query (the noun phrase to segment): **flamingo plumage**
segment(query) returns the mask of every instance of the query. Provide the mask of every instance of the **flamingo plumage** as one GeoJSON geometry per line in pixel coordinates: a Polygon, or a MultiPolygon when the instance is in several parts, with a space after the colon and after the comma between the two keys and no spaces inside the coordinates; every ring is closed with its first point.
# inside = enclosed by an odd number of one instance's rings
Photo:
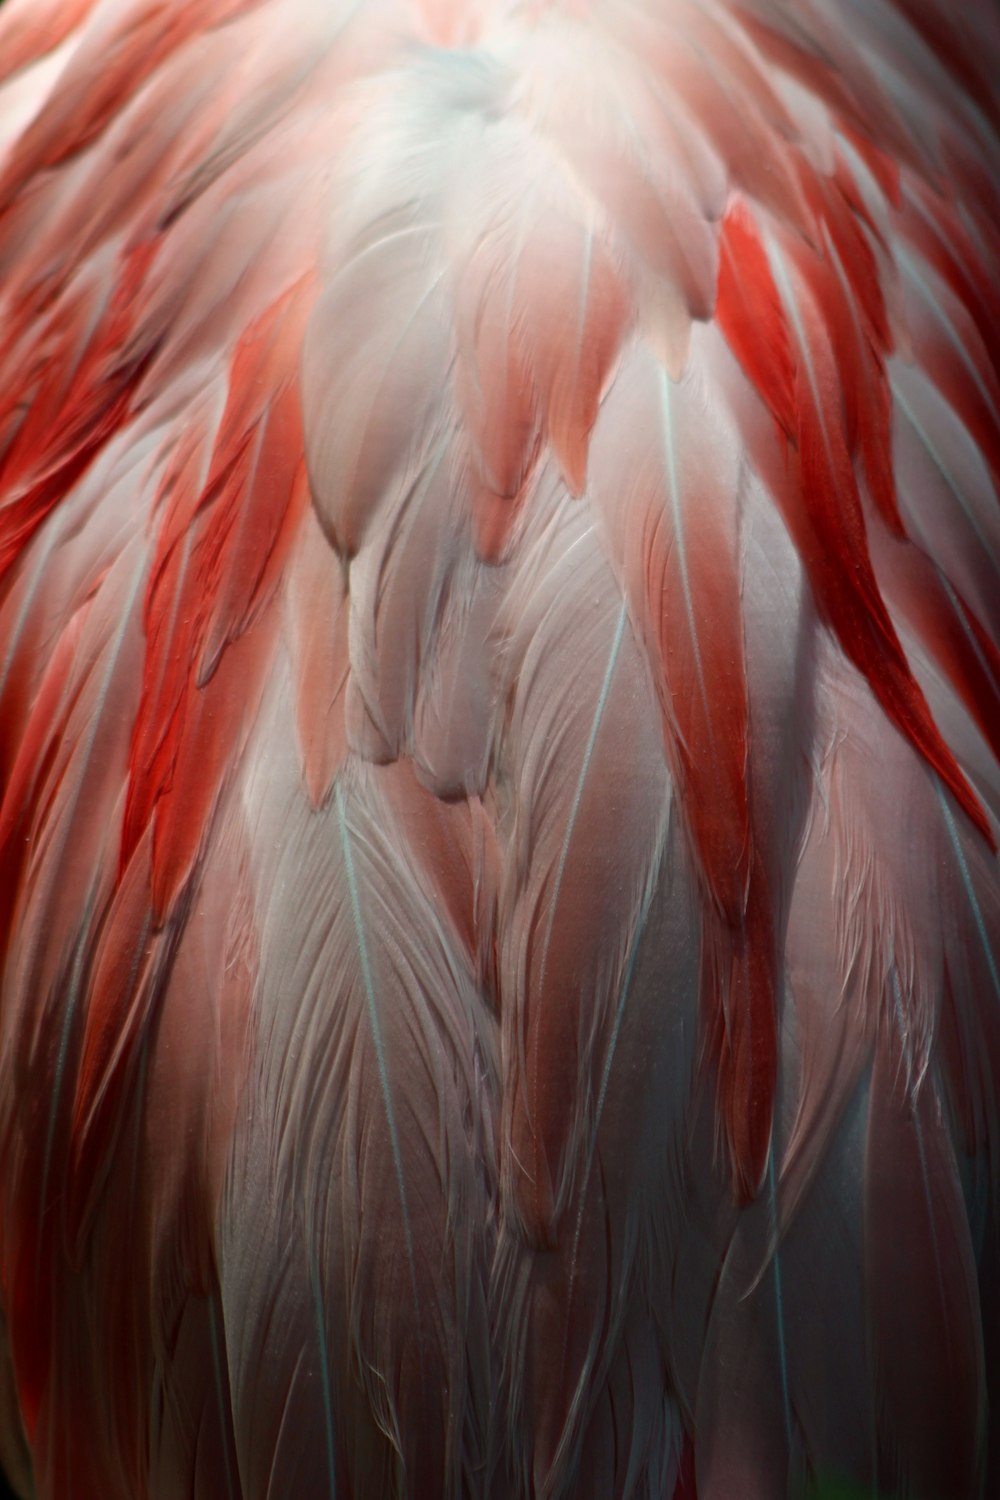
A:
{"type": "Polygon", "coordinates": [[[771,1500],[804,1494],[971,1500],[1000,1492],[1000,507],[1000,16],[991,4],[898,0],[7,0],[0,25],[0,1458],[19,1494],[51,1499],[771,1500]]]}

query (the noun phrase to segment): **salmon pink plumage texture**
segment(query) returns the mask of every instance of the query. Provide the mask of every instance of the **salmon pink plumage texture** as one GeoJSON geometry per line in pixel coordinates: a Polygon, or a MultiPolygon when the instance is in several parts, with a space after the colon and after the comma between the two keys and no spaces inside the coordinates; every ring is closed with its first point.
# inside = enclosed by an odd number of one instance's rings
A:
{"type": "Polygon", "coordinates": [[[21,1495],[47,1500],[777,1500],[789,1496],[980,1500],[1000,1489],[1000,14],[989,0],[160,0],[6,0],[0,12],[0,1463],[21,1495]]]}

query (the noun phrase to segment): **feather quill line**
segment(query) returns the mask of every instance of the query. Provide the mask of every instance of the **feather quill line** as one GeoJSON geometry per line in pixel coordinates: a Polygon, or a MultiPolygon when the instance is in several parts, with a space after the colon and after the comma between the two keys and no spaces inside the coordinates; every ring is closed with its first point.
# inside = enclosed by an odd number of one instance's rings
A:
{"type": "Polygon", "coordinates": [[[965,497],[948,470],[932,439],[898,385],[893,385],[893,396],[940,475],[944,483],[968,521],[983,549],[985,555],[993,567],[994,572],[1000,574],[1000,560],[994,554],[989,540],[985,537],[975,514],[968,504],[965,497]]]}
{"type": "Polygon", "coordinates": [[[370,1027],[372,1034],[403,1220],[403,1227],[415,1309],[419,1312],[419,1300],[412,1233],[409,1215],[400,1143],[391,1094],[383,1035],[379,1018],[360,904],[360,899],[341,783],[338,782],[335,795],[339,830],[367,1006],[370,1027]]]}
{"type": "Polygon", "coordinates": [[[943,590],[960,625],[963,633],[984,676],[991,685],[1000,698],[1000,684],[993,666],[987,658],[975,633],[970,627],[967,613],[953,587],[942,569],[937,566],[936,571],[943,590]]]}
{"type": "Polygon", "coordinates": [[[1000,416],[992,395],[983,381],[981,374],[955,330],[953,325],[935,297],[919,267],[916,259],[902,244],[897,247],[897,256],[904,270],[909,273],[917,290],[974,384],[977,392],[984,402],[995,422],[1000,426],[1000,416]]]}
{"type": "MultiPolygon", "coordinates": [[[[539,1005],[536,1009],[534,1031],[540,1025],[539,1008],[544,1002],[546,970],[557,906],[571,842],[597,738],[606,707],[627,619],[627,608],[623,599],[614,637],[578,777],[561,849],[550,903],[540,966],[538,987],[539,1005]]],[[[538,1051],[537,1046],[534,1050],[532,1070],[532,1096],[537,1097],[537,1083],[538,1051]]]]}
{"type": "MultiPolygon", "coordinates": [[[[541,1048],[539,1043],[543,1014],[546,1008],[546,979],[551,941],[568,857],[598,736],[606,709],[627,622],[627,603],[623,599],[587,739],[565,828],[548,908],[537,986],[534,990],[534,1000],[527,1026],[519,1028],[519,1046],[527,1072],[529,1141],[527,1145],[531,1168],[529,1172],[514,1152],[514,1159],[527,1180],[536,1187],[545,1180],[547,1171],[546,1148],[535,1110],[540,1097],[539,1074],[541,1048]],[[530,1061],[523,1055],[530,1047],[530,1061]]],[[[574,545],[584,541],[581,536],[574,545]]]]}
{"type": "Polygon", "coordinates": [[[665,370],[661,370],[659,378],[661,411],[663,420],[664,454],[666,460],[671,509],[675,537],[680,559],[680,573],[685,610],[695,663],[700,695],[706,720],[711,723],[711,714],[707,691],[684,547],[684,528],[677,471],[670,386],[670,378],[665,370]]]}
{"type": "MultiPolygon", "coordinates": [[[[658,852],[636,928],[622,985],[600,1082],[594,1118],[580,1190],[575,1222],[566,1300],[567,1310],[571,1308],[576,1280],[585,1201],[597,1149],[597,1142],[609,1085],[611,1071],[624,1018],[626,1004],[637,962],[640,944],[652,903],[656,883],[655,874],[660,857],[658,852]]],[[[560,1378],[565,1375],[568,1351],[569,1323],[568,1317],[563,1332],[560,1378]]],[[[570,1413],[571,1419],[581,1400],[588,1361],[585,1365],[570,1413]]],[[[568,1439],[571,1426],[571,1421],[566,1424],[563,1442],[557,1452],[557,1459],[568,1439]]]]}

